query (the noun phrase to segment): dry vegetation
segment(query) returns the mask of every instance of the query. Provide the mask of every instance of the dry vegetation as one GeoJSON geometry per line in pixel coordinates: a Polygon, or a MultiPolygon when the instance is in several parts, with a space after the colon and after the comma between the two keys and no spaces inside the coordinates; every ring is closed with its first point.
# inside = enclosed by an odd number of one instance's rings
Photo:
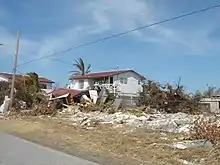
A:
{"type": "MultiPolygon", "coordinates": [[[[121,165],[154,164],[175,165],[184,164],[183,161],[194,162],[195,164],[214,165],[220,164],[220,149],[219,145],[220,139],[220,129],[217,124],[211,124],[211,121],[206,121],[203,119],[196,120],[193,132],[191,134],[191,139],[204,139],[209,140],[215,144],[215,148],[211,150],[203,148],[198,148],[182,150],[174,149],[168,145],[176,141],[180,141],[185,138],[183,135],[149,131],[141,129],[128,132],[132,128],[116,128],[106,125],[98,125],[91,130],[79,128],[71,125],[73,124],[59,118],[53,117],[54,118],[27,117],[27,115],[35,116],[46,115],[54,116],[56,113],[55,107],[48,108],[44,97],[39,89],[38,76],[34,73],[30,73],[28,78],[26,78],[21,82],[17,82],[16,86],[17,92],[15,96],[14,109],[13,114],[19,115],[19,118],[12,118],[8,120],[0,120],[0,130],[6,131],[10,133],[15,134],[29,140],[54,148],[64,151],[68,153],[98,162],[105,165],[121,165]],[[28,108],[34,110],[21,112],[19,100],[26,101],[28,108]]],[[[154,108],[159,111],[171,113],[182,112],[190,113],[194,114],[199,112],[198,100],[203,96],[199,93],[192,95],[186,94],[179,80],[175,86],[169,84],[163,85],[150,81],[143,86],[144,90],[141,94],[140,105],[147,107],[154,108]]],[[[101,111],[105,110],[109,113],[115,113],[115,110],[104,105],[102,106],[95,106],[81,107],[81,111],[87,112],[94,111],[101,111]]],[[[9,91],[9,84],[0,82],[0,102],[9,91]]]]}
{"type": "Polygon", "coordinates": [[[212,121],[216,119],[210,119],[208,120],[204,118],[198,118],[194,123],[194,127],[192,131],[191,136],[194,139],[204,139],[209,140],[214,144],[217,146],[220,145],[220,126],[214,121],[212,121]]]}
{"type": "Polygon", "coordinates": [[[214,145],[213,149],[209,151],[209,152],[207,155],[208,158],[213,159],[211,160],[219,164],[220,164],[220,126],[215,122],[217,118],[218,117],[214,117],[214,118],[208,120],[204,118],[199,118],[194,122],[194,126],[191,132],[190,137],[192,139],[203,139],[211,141],[214,145]]]}
{"type": "Polygon", "coordinates": [[[10,94],[8,93],[10,92],[9,89],[9,83],[8,83],[4,81],[0,81],[0,105],[3,103],[4,99],[5,96],[10,94]]]}
{"type": "MultiPolygon", "coordinates": [[[[53,104],[50,108],[47,105],[47,99],[42,92],[38,83],[38,75],[35,73],[26,73],[28,74],[21,79],[20,79],[15,82],[15,87],[17,91],[16,91],[13,102],[13,107],[12,111],[9,115],[30,115],[34,116],[45,115],[55,115],[57,110],[53,104]],[[30,110],[22,112],[22,102],[25,102],[28,109],[30,109],[30,110]]],[[[9,89],[9,84],[8,82],[0,81],[0,102],[2,105],[5,95],[9,95],[10,87],[9,89]]]]}
{"type": "Polygon", "coordinates": [[[199,100],[203,97],[199,93],[195,93],[197,94],[191,96],[184,91],[184,87],[181,83],[181,79],[179,79],[175,85],[168,84],[164,85],[152,81],[148,81],[147,83],[143,85],[143,91],[141,94],[140,104],[143,105],[148,106],[152,108],[155,108],[160,111],[171,113],[181,112],[190,113],[198,113],[199,111],[199,100]]]}
{"type": "Polygon", "coordinates": [[[152,164],[177,165],[183,164],[183,160],[198,163],[203,162],[204,165],[218,165],[219,161],[219,156],[215,154],[216,150],[211,153],[209,148],[198,148],[182,150],[174,149],[166,145],[178,141],[182,141],[183,136],[176,134],[148,131],[140,129],[129,131],[125,128],[113,128],[107,125],[100,125],[91,130],[73,126],[66,121],[53,118],[46,118],[26,117],[21,119],[0,120],[0,130],[3,130],[29,140],[75,155],[79,156],[83,158],[98,162],[104,165],[135,165],[139,164],[150,165],[152,164]]]}

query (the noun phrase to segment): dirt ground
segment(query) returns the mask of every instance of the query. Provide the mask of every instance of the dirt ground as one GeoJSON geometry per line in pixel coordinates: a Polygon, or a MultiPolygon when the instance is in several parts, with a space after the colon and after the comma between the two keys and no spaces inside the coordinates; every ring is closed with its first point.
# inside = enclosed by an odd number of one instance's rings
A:
{"type": "Polygon", "coordinates": [[[26,117],[24,118],[20,118],[0,119],[0,131],[4,131],[34,142],[77,156],[105,165],[155,165],[159,164],[164,165],[174,165],[189,164],[193,162],[193,164],[216,165],[220,165],[220,153],[210,149],[200,148],[181,150],[175,149],[165,144],[171,144],[174,142],[183,140],[183,135],[149,131],[141,129],[134,130],[122,127],[114,128],[109,125],[99,125],[91,129],[87,129],[74,126],[66,121],[55,118],[26,117]]]}

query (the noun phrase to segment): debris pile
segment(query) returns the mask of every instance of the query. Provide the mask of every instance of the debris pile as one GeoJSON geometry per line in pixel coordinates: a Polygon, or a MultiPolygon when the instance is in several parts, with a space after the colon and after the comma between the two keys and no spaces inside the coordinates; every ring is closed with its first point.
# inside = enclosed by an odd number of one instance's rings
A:
{"type": "Polygon", "coordinates": [[[191,96],[188,94],[184,92],[184,86],[180,84],[181,80],[180,78],[175,85],[175,86],[168,84],[164,85],[148,80],[148,82],[147,83],[143,85],[143,91],[141,94],[140,103],[141,105],[150,106],[151,108],[155,108],[160,111],[164,112],[173,113],[179,112],[192,113],[197,113],[199,110],[199,101],[201,98],[196,95],[195,96],[191,96]]]}
{"type": "MultiPolygon", "coordinates": [[[[104,112],[98,111],[82,112],[81,113],[80,108],[74,108],[72,109],[70,108],[61,112],[62,114],[68,112],[70,121],[72,121],[74,125],[82,125],[82,123],[88,123],[91,121],[96,121],[102,124],[122,125],[121,126],[125,125],[137,128],[139,127],[148,129],[166,131],[166,132],[183,133],[188,133],[193,129],[194,125],[194,122],[202,115],[192,115],[184,113],[160,113],[150,114],[142,113],[142,114],[138,116],[133,114],[129,112],[118,112],[111,114],[104,112]],[[71,116],[71,112],[72,110],[72,114],[71,116]]],[[[220,119],[215,121],[216,123],[220,124],[220,119]]]]}
{"type": "Polygon", "coordinates": [[[219,116],[213,116],[209,118],[201,117],[194,121],[194,126],[192,130],[191,131],[191,139],[205,139],[211,141],[213,144],[218,145],[220,146],[220,127],[219,116]]]}
{"type": "Polygon", "coordinates": [[[42,103],[37,105],[32,109],[30,110],[24,110],[20,111],[20,114],[23,115],[38,116],[45,115],[49,116],[53,116],[56,115],[57,111],[57,110],[50,107],[47,107],[47,105],[42,103]]]}

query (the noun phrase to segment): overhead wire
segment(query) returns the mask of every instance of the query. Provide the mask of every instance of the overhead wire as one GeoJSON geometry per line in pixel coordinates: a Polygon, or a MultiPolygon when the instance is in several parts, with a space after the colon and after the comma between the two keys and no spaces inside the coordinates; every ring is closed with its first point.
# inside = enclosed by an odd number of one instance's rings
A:
{"type": "Polygon", "coordinates": [[[47,59],[58,62],[65,64],[74,64],[71,62],[62,60],[55,58],[50,57],[47,59]]]}
{"type": "Polygon", "coordinates": [[[136,31],[151,27],[157,25],[169,22],[182,18],[197,14],[203,12],[217,8],[219,8],[220,6],[220,4],[218,4],[216,5],[207,7],[202,9],[187,13],[183,14],[173,17],[163,20],[150,24],[142,26],[129,30],[115,34],[102,38],[92,41],[84,43],[80,45],[71,47],[67,49],[55,52],[51,54],[27,61],[18,65],[19,66],[24,65],[37,61],[47,58],[55,56],[62,53],[69,52],[69,51],[81,48],[87,46],[97,43],[114,38],[128,34],[133,32],[136,31]]]}

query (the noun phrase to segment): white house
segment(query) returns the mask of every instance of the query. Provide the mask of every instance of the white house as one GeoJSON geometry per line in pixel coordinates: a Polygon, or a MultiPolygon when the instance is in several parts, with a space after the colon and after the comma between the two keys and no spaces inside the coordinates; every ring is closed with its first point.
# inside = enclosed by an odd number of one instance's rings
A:
{"type": "MultiPolygon", "coordinates": [[[[43,77],[39,77],[38,79],[40,87],[41,87],[41,89],[45,90],[45,91],[53,89],[52,88],[54,83],[53,81],[43,77]]],[[[0,73],[0,81],[6,81],[8,82],[12,80],[12,74],[8,73],[0,73]]],[[[16,75],[15,78],[16,81],[23,81],[25,77],[25,75],[16,75]]]]}
{"type": "Polygon", "coordinates": [[[80,75],[74,76],[70,78],[70,83],[69,87],[70,89],[81,90],[86,90],[95,88],[97,86],[101,87],[105,87],[114,93],[121,95],[128,96],[137,96],[140,94],[138,93],[142,91],[142,83],[145,78],[143,76],[132,70],[119,70],[115,71],[111,71],[101,72],[91,73],[84,75],[80,75]]]}
{"type": "Polygon", "coordinates": [[[202,104],[208,105],[209,110],[214,113],[220,113],[220,95],[219,93],[216,93],[212,94],[212,96],[208,98],[202,98],[200,101],[201,105],[202,104]]]}

